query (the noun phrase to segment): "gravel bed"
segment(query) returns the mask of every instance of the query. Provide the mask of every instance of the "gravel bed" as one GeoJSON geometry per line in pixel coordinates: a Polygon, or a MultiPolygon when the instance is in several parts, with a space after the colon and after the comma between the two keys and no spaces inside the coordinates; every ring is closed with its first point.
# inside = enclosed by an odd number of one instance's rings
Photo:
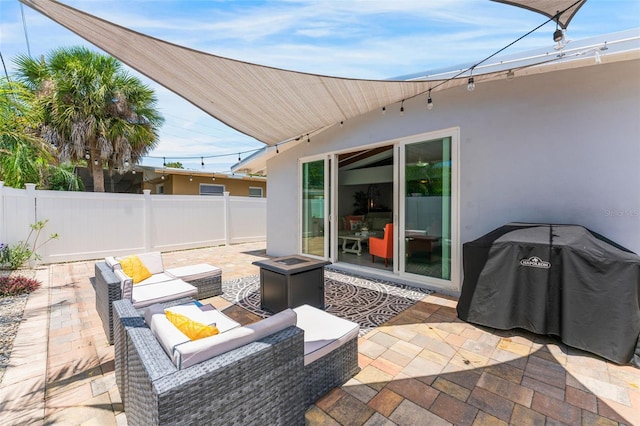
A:
{"type": "Polygon", "coordinates": [[[0,298],[0,382],[1,384],[6,369],[8,366],[11,352],[14,340],[21,322],[25,306],[28,299],[28,294],[4,297],[0,298]]]}

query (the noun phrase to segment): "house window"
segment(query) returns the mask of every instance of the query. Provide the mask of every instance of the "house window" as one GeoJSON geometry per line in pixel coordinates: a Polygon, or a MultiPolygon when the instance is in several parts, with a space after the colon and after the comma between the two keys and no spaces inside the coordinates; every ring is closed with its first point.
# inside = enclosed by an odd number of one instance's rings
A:
{"type": "Polygon", "coordinates": [[[249,196],[252,197],[263,197],[263,188],[261,187],[249,187],[249,196]]]}
{"type": "Polygon", "coordinates": [[[224,185],[214,184],[200,184],[200,195],[217,196],[223,196],[225,191],[225,187],[224,185]]]}
{"type": "Polygon", "coordinates": [[[156,186],[156,194],[164,194],[164,184],[159,184],[157,185],[156,186]]]}

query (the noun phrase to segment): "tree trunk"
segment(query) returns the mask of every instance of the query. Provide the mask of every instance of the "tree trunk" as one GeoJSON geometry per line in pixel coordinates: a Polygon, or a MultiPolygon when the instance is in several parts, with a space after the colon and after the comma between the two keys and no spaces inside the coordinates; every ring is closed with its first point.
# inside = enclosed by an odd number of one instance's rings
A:
{"type": "Polygon", "coordinates": [[[91,156],[90,165],[92,172],[94,192],[105,192],[104,185],[104,176],[102,162],[99,157],[99,154],[97,150],[91,150],[91,156]],[[96,158],[98,163],[96,166],[96,158]]]}

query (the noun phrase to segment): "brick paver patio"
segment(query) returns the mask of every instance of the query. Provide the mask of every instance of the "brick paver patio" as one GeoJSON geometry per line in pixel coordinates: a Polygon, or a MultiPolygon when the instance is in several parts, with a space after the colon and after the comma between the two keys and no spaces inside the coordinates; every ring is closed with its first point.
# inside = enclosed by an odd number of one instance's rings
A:
{"type": "MultiPolygon", "coordinates": [[[[497,331],[468,324],[456,319],[455,299],[435,294],[427,297],[386,324],[370,332],[359,340],[360,373],[345,385],[330,392],[306,412],[307,425],[401,425],[424,424],[497,425],[502,424],[531,425],[591,425],[640,424],[640,369],[612,364],[592,355],[560,345],[552,339],[520,331],[497,331]]],[[[93,262],[76,262],[40,267],[35,275],[44,285],[30,296],[11,356],[10,364],[0,384],[0,424],[68,424],[127,425],[114,377],[113,346],[108,346],[95,306],[94,292],[89,279],[94,275],[93,262]]],[[[222,267],[223,281],[259,273],[250,262],[264,258],[264,242],[166,253],[163,258],[167,267],[206,262],[222,267]]],[[[244,324],[258,320],[256,316],[227,302],[219,296],[206,300],[244,324]]]]}

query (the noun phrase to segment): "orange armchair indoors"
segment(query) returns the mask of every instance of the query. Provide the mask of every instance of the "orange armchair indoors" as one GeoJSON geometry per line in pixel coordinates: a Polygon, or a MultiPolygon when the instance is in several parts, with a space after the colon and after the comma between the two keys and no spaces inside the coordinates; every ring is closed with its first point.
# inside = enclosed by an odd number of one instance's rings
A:
{"type": "Polygon", "coordinates": [[[369,238],[369,251],[371,255],[372,259],[372,263],[375,262],[375,255],[384,259],[385,267],[389,266],[388,265],[388,259],[393,258],[393,223],[389,223],[385,225],[384,238],[380,238],[372,237],[369,238]]]}

